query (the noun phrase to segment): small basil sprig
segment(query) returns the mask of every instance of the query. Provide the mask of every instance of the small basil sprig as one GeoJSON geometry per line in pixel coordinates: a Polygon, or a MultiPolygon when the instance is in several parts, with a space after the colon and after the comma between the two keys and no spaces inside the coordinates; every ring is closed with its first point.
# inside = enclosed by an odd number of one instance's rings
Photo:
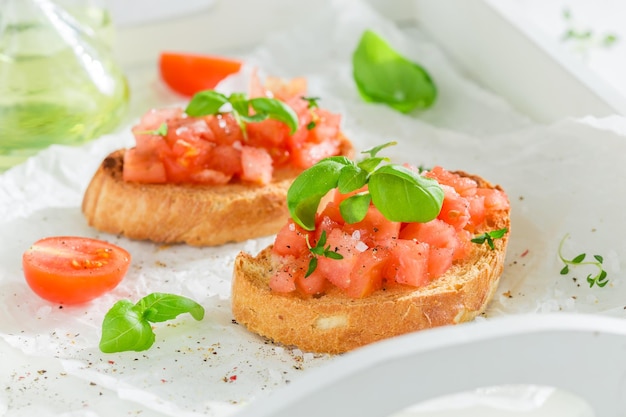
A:
{"type": "Polygon", "coordinates": [[[314,247],[311,247],[307,234],[306,241],[307,245],[312,255],[311,259],[309,263],[305,278],[309,276],[314,272],[317,267],[318,260],[318,256],[326,257],[332,259],[338,260],[343,259],[343,255],[330,249],[330,245],[326,246],[327,238],[325,229],[321,234],[319,239],[317,243],[314,247]]]}
{"type": "Polygon", "coordinates": [[[135,304],[128,300],[119,300],[106,314],[103,321],[101,339],[99,345],[100,350],[105,353],[110,353],[126,351],[141,351],[146,350],[152,346],[155,340],[155,336],[150,323],[162,322],[176,318],[179,314],[190,313],[195,320],[202,320],[204,316],[204,308],[194,301],[188,298],[172,294],[160,293],[153,293],[140,300],[135,304]]]}
{"type": "Polygon", "coordinates": [[[471,239],[471,242],[475,243],[480,244],[487,242],[488,246],[493,250],[495,249],[495,245],[493,240],[496,239],[503,238],[506,233],[508,232],[508,228],[504,228],[500,229],[491,231],[478,235],[471,239]]]}
{"type": "Polygon", "coordinates": [[[233,115],[238,123],[245,137],[246,134],[246,124],[271,119],[283,122],[288,126],[291,134],[295,133],[298,128],[298,117],[294,110],[284,102],[272,98],[260,97],[248,99],[246,95],[242,93],[234,93],[228,96],[213,90],[207,90],[196,93],[192,98],[185,109],[186,114],[195,117],[211,115],[226,111],[226,105],[230,105],[230,111],[233,115]],[[250,115],[250,108],[254,109],[255,114],[250,115]]]}
{"type": "Polygon", "coordinates": [[[589,274],[586,279],[591,289],[595,284],[599,287],[604,287],[609,281],[607,277],[607,273],[603,268],[603,257],[599,255],[593,255],[594,261],[585,261],[586,254],[582,253],[576,256],[571,259],[567,259],[563,256],[562,251],[563,245],[565,241],[570,235],[566,234],[561,241],[558,248],[558,257],[565,265],[560,272],[561,275],[569,274],[570,266],[593,265],[599,270],[596,275],[589,274]]]}
{"type": "Polygon", "coordinates": [[[407,113],[417,108],[424,109],[430,107],[435,101],[437,94],[436,86],[427,71],[419,65],[408,60],[391,48],[387,42],[371,30],[365,30],[352,57],[353,71],[353,77],[360,94],[365,101],[383,103],[403,113],[407,113]]]}
{"type": "Polygon", "coordinates": [[[315,217],[320,201],[331,189],[336,188],[343,194],[355,191],[368,184],[368,191],[356,194],[342,201],[339,206],[343,219],[350,224],[362,221],[368,211],[370,200],[389,221],[406,222],[427,222],[437,217],[441,209],[444,193],[437,181],[423,176],[403,166],[383,163],[388,162],[388,158],[378,157],[378,152],[386,147],[397,144],[390,142],[361,152],[370,156],[357,163],[343,156],[337,156],[326,158],[304,171],[294,181],[287,192],[287,205],[293,220],[306,230],[315,230],[315,217]]]}

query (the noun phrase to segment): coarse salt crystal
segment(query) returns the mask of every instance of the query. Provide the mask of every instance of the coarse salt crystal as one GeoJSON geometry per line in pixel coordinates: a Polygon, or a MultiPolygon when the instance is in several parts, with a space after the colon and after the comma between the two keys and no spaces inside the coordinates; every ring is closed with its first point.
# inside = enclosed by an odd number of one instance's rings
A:
{"type": "Polygon", "coordinates": [[[357,251],[362,252],[363,252],[368,249],[368,245],[361,241],[359,241],[356,245],[355,247],[357,251]]]}
{"type": "Polygon", "coordinates": [[[352,238],[356,240],[360,240],[361,236],[360,230],[355,230],[352,234],[352,238]]]}
{"type": "Polygon", "coordinates": [[[288,228],[291,231],[295,231],[295,224],[293,223],[289,223],[288,228]]]}

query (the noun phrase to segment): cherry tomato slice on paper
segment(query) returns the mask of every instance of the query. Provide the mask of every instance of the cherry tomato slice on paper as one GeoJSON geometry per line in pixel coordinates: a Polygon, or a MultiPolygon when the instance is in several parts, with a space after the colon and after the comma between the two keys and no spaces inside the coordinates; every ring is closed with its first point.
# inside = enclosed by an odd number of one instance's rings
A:
{"type": "Polygon", "coordinates": [[[180,94],[191,97],[196,93],[203,90],[212,89],[223,79],[230,74],[237,73],[240,69],[242,65],[241,61],[223,57],[206,55],[168,52],[164,52],[160,54],[159,67],[161,76],[165,83],[173,90],[180,94]]]}
{"type": "Polygon", "coordinates": [[[130,264],[131,256],[125,249],[104,241],[89,238],[61,236],[44,238],[34,243],[23,255],[22,261],[25,278],[32,290],[42,298],[52,302],[63,304],[77,304],[89,301],[116,287],[126,274],[130,264]]]}

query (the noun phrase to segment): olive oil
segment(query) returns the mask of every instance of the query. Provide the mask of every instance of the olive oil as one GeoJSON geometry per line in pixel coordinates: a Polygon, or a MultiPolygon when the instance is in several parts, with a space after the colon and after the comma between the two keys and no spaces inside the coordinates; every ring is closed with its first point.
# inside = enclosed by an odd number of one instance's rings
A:
{"type": "Polygon", "coordinates": [[[112,59],[109,47],[110,40],[102,36],[109,33],[110,20],[100,20],[105,24],[96,28],[84,25],[72,14],[59,7],[52,1],[15,0],[12,8],[0,12],[0,172],[16,164],[52,144],[77,145],[110,131],[117,126],[125,112],[129,94],[125,77],[112,59]],[[30,20],[24,17],[25,12],[29,16],[30,20]]]}

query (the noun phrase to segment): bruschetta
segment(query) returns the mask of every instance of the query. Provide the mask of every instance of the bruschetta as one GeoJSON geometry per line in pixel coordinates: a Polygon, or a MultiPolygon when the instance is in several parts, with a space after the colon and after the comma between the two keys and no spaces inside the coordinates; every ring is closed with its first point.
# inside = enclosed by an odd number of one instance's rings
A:
{"type": "Polygon", "coordinates": [[[225,95],[214,91],[203,91],[193,97],[186,108],[152,109],[131,129],[137,142],[134,148],[117,150],[105,158],[91,180],[84,194],[82,210],[89,224],[100,231],[122,235],[132,239],[147,240],[159,243],[184,243],[197,246],[212,246],[275,234],[289,216],[285,200],[289,186],[298,173],[325,157],[333,155],[352,155],[352,144],[341,132],[339,115],[319,107],[317,98],[306,96],[306,79],[285,81],[269,77],[263,87],[258,81],[253,82],[250,93],[225,95]]]}
{"type": "MultiPolygon", "coordinates": [[[[402,176],[411,170],[419,180],[430,179],[440,187],[430,200],[441,198],[435,212],[415,223],[401,217],[388,220],[375,205],[380,190],[372,191],[373,181],[354,192],[344,194],[335,189],[321,199],[313,223],[297,221],[299,206],[292,204],[292,217],[277,235],[274,243],[255,256],[241,251],[235,261],[232,288],[232,312],[237,322],[273,341],[312,352],[341,353],[387,338],[418,330],[472,320],[485,309],[495,292],[503,269],[510,228],[510,203],[503,189],[478,176],[435,168],[418,173],[415,169],[401,170],[402,176]],[[341,204],[352,195],[368,195],[368,187],[372,198],[363,216],[348,222],[341,204]]],[[[402,205],[404,197],[399,195],[394,205],[402,205]]]]}

